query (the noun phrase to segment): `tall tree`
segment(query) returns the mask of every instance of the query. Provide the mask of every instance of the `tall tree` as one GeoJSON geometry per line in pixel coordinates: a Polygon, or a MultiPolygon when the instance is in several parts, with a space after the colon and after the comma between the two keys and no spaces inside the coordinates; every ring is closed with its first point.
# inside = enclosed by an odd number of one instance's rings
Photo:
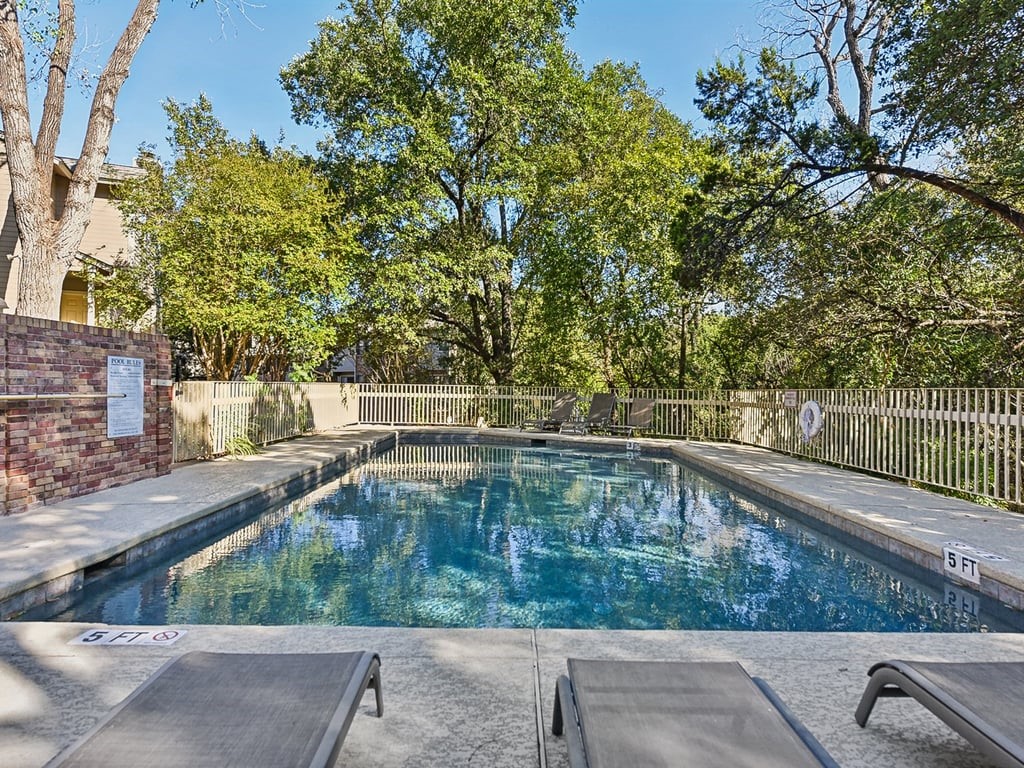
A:
{"type": "MultiPolygon", "coordinates": [[[[927,155],[934,148],[940,122],[936,96],[915,101],[924,84],[914,79],[923,77],[932,51],[947,38],[922,32],[915,27],[926,10],[920,3],[888,3],[877,0],[793,0],[788,4],[793,21],[786,29],[786,51],[766,47],[759,53],[755,73],[747,73],[744,62],[722,63],[698,75],[699,105],[707,117],[727,130],[742,149],[783,147],[786,155],[786,171],[777,185],[753,201],[761,205],[782,205],[811,189],[839,188],[837,195],[849,194],[849,180],[861,176],[880,189],[894,178],[936,187],[992,214],[1024,236],[1024,213],[1013,198],[978,179],[962,178],[954,169],[929,163],[927,155]],[[812,55],[819,66],[799,71],[792,61],[803,53],[812,55]],[[814,109],[822,95],[834,118],[822,122],[814,109]],[[853,100],[843,97],[843,86],[851,81],[855,87],[853,100]],[[878,86],[887,83],[887,93],[878,86]]],[[[1019,12],[999,14],[985,29],[998,28],[1012,52],[977,73],[980,82],[967,99],[975,113],[985,114],[985,105],[974,99],[981,94],[998,91],[1017,76],[1008,62],[1019,61],[1024,49],[1022,38],[1009,33],[1020,25],[1019,12]]],[[[1005,0],[971,0],[977,7],[1005,7],[1005,0]]],[[[939,3],[938,13],[953,14],[957,3],[939,3]]],[[[975,31],[971,36],[972,46],[988,45],[975,31]]]]}
{"type": "MultiPolygon", "coordinates": [[[[194,105],[165,104],[171,123],[174,160],[165,167],[149,161],[147,177],[125,183],[119,205],[144,257],[121,271],[143,291],[154,285],[163,329],[173,337],[187,340],[200,359],[206,376],[226,380],[250,375],[280,381],[289,373],[306,377],[336,349],[336,315],[345,308],[347,267],[355,248],[352,230],[340,219],[338,202],[307,160],[284,148],[269,149],[255,138],[243,143],[229,138],[204,96],[194,105]]],[[[109,292],[99,297],[110,310],[113,297],[109,292]]]]}
{"type": "MultiPolygon", "coordinates": [[[[709,381],[733,387],[832,386],[1005,386],[1013,384],[1022,367],[1024,303],[1024,243],[995,218],[970,204],[927,187],[896,182],[832,208],[818,196],[803,196],[781,211],[769,209],[744,210],[726,193],[695,194],[678,215],[674,235],[687,269],[682,279],[713,290],[717,317],[701,326],[699,365],[709,381]]],[[[750,187],[761,188],[774,182],[770,172],[764,180],[734,160],[725,177],[735,180],[744,174],[750,187]]]]}
{"type": "MultiPolygon", "coordinates": [[[[19,10],[45,11],[46,3],[29,3],[24,0],[0,0],[0,108],[17,225],[22,249],[17,312],[23,315],[58,318],[62,281],[76,254],[90,218],[96,186],[108,149],[118,95],[129,74],[130,65],[156,19],[160,0],[138,0],[97,79],[81,151],[63,201],[50,199],[54,159],[65,108],[65,99],[76,39],[76,5],[74,0],[58,0],[56,14],[39,28],[24,30],[19,17],[19,10]],[[45,53],[45,92],[37,131],[34,136],[29,110],[29,81],[25,40],[28,35],[40,45],[50,45],[45,53]]],[[[219,13],[227,13],[230,0],[214,0],[219,13]]],[[[237,5],[245,6],[249,0],[235,0],[237,5]]],[[[190,0],[194,7],[204,0],[190,0]]]]}
{"type": "MultiPolygon", "coordinates": [[[[577,84],[571,119],[565,121],[560,138],[546,153],[557,173],[538,174],[537,217],[527,236],[534,254],[528,274],[535,293],[528,294],[526,311],[545,312],[562,338],[585,337],[604,388],[670,385],[676,380],[671,351],[672,343],[685,343],[686,333],[679,333],[677,321],[685,311],[673,270],[676,259],[669,233],[673,215],[707,163],[707,145],[693,138],[688,128],[649,91],[637,67],[601,62],[577,84]]],[[[542,335],[536,340],[564,353],[565,344],[542,335]]]]}
{"type": "Polygon", "coordinates": [[[323,144],[325,158],[364,224],[363,236],[371,262],[363,272],[366,292],[376,303],[374,310],[424,319],[432,339],[460,350],[493,382],[511,383],[517,335],[512,313],[526,255],[520,234],[532,213],[536,149],[568,106],[561,97],[562,82],[573,75],[561,31],[576,13],[572,0],[496,0],[486,3],[451,3],[444,0],[347,0],[342,18],[325,20],[309,50],[283,69],[282,80],[298,121],[325,125],[331,132],[323,144]]]}
{"type": "Polygon", "coordinates": [[[1022,358],[1020,268],[1024,229],[1024,123],[1020,112],[1022,35],[1021,4],[999,0],[924,3],[917,0],[782,0],[781,48],[762,49],[750,71],[741,60],[699,75],[700,107],[712,121],[722,160],[710,166],[699,194],[686,202],[677,221],[677,245],[684,252],[706,253],[709,263],[741,264],[750,278],[744,290],[728,297],[700,347],[732,386],[956,385],[1011,383],[1019,373],[1022,358]]]}
{"type": "Polygon", "coordinates": [[[115,117],[114,105],[135,54],[155,20],[160,0],[139,0],[97,81],[85,138],[65,199],[58,204],[50,199],[55,152],[63,116],[68,75],[75,43],[75,3],[71,0],[59,1],[39,129],[34,138],[30,119],[26,55],[18,13],[19,0],[0,0],[0,106],[12,185],[15,213],[22,249],[22,258],[17,313],[48,318],[58,317],[62,281],[73,260],[89,222],[95,190],[115,117]]]}

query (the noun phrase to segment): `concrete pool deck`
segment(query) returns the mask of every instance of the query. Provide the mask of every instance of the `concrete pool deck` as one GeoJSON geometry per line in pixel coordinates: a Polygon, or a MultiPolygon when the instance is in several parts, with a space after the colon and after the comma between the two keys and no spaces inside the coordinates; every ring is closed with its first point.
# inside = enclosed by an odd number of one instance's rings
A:
{"type": "MultiPolygon", "coordinates": [[[[40,766],[89,727],[168,658],[190,650],[308,652],[366,648],[381,653],[386,716],[377,721],[367,698],[347,738],[338,764],[361,766],[566,766],[565,741],[549,734],[555,677],[564,670],[566,657],[704,660],[739,660],[751,674],[763,676],[843,766],[930,766],[968,768],[987,765],[968,744],[915,702],[888,699],[879,703],[866,729],[858,728],[852,718],[871,663],[890,656],[937,660],[1024,660],[1024,633],[967,634],[781,633],[681,631],[499,630],[443,630],[306,626],[290,627],[185,626],[187,633],[172,646],[81,646],[67,643],[93,625],[40,622],[4,622],[0,626],[0,766],[40,766]]],[[[135,546],[142,550],[154,533],[170,536],[178,522],[196,523],[212,510],[234,505],[243,511],[249,498],[276,498],[308,476],[322,475],[339,456],[350,465],[393,438],[394,429],[355,429],[271,446],[255,457],[192,464],[167,475],[0,520],[0,603],[41,588],[55,597],[87,569],[135,546]]],[[[1006,583],[1024,582],[1024,518],[859,475],[740,446],[647,441],[652,449],[669,445],[691,463],[714,464],[716,473],[735,483],[751,483],[761,495],[785,494],[798,509],[807,504],[842,521],[856,520],[885,538],[891,551],[905,547],[928,553],[954,538],[1008,559],[991,563],[1006,583]]],[[[485,430],[497,439],[516,440],[516,432],[485,430]]]]}

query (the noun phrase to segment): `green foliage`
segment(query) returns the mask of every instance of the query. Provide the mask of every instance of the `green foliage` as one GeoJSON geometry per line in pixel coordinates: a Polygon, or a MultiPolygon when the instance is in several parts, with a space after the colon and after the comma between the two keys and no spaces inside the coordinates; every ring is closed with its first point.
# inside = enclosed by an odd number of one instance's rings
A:
{"type": "Polygon", "coordinates": [[[553,361],[548,368],[555,371],[571,363],[576,372],[570,380],[581,381],[596,372],[604,389],[670,383],[675,377],[676,320],[682,298],[670,271],[677,260],[669,236],[672,215],[708,161],[708,146],[693,138],[688,127],[671,114],[647,88],[637,69],[605,62],[577,81],[572,98],[576,108],[544,153],[535,206],[537,224],[525,233],[533,256],[526,279],[531,289],[522,307],[524,328],[537,321],[545,329],[525,337],[542,348],[531,352],[529,359],[542,359],[546,347],[562,359],[561,367],[553,361]]]}
{"type": "Polygon", "coordinates": [[[98,317],[104,326],[128,330],[151,329],[155,324],[154,296],[158,293],[155,281],[156,276],[148,259],[136,262],[121,262],[109,276],[101,274],[94,277],[94,292],[98,317]]]}
{"type": "Polygon", "coordinates": [[[777,247],[747,248],[745,266],[754,276],[746,291],[725,294],[725,314],[703,322],[694,361],[695,375],[724,387],[1012,386],[1022,373],[1024,252],[1002,227],[967,205],[951,205],[948,198],[930,190],[894,185],[846,207],[802,221],[799,229],[776,224],[777,247]]]}
{"type": "Polygon", "coordinates": [[[281,73],[298,121],[324,124],[332,131],[324,143],[325,159],[338,187],[349,191],[348,205],[362,223],[361,237],[368,258],[360,264],[359,288],[364,321],[385,344],[390,337],[401,343],[416,335],[460,350],[468,369],[499,383],[511,380],[515,340],[511,314],[524,252],[517,234],[529,214],[534,182],[533,153],[555,111],[566,108],[557,87],[567,69],[561,28],[574,14],[574,4],[565,0],[498,0],[488,3],[450,3],[443,0],[404,0],[389,4],[353,0],[342,4],[343,16],[322,22],[318,38],[281,73]]]}
{"type": "Polygon", "coordinates": [[[683,322],[702,302],[683,293],[677,275],[680,261],[668,235],[673,216],[701,173],[713,164],[713,147],[701,141],[648,90],[637,68],[605,62],[586,74],[565,47],[562,30],[575,14],[573,3],[553,0],[505,0],[484,4],[452,4],[438,0],[405,0],[387,5],[351,0],[340,19],[324,21],[308,52],[294,60],[281,74],[298,119],[328,127],[324,161],[358,221],[365,252],[355,271],[358,302],[345,327],[346,341],[366,343],[363,359],[381,380],[418,375],[405,369],[429,340],[448,352],[448,367],[458,381],[569,383],[585,388],[671,384],[678,380],[682,350],[690,339],[683,322]]]}
{"type": "Polygon", "coordinates": [[[825,194],[834,200],[851,194],[850,182],[856,178],[879,191],[896,177],[931,185],[994,214],[1024,236],[1024,212],[987,178],[965,177],[948,168],[930,168],[927,156],[940,142],[952,138],[959,144],[984,142],[989,131],[1018,114],[1022,87],[1019,63],[1024,44],[1018,32],[1024,20],[1018,4],[995,0],[973,0],[969,3],[896,0],[885,3],[850,1],[795,6],[791,15],[782,14],[790,23],[789,40],[805,40],[808,50],[788,51],[793,60],[819,60],[821,68],[800,71],[773,48],[763,49],[753,72],[748,74],[742,59],[698,74],[698,105],[736,152],[778,152],[784,164],[778,183],[755,201],[758,206],[782,207],[804,193],[825,194]],[[1007,43],[1007,53],[990,53],[984,33],[968,29],[970,15],[962,6],[971,6],[982,22],[981,27],[1007,43]],[[935,81],[933,66],[964,85],[949,99],[950,84],[935,81]],[[825,122],[816,109],[822,96],[834,119],[825,122]],[[974,88],[974,72],[964,61],[979,61],[981,88],[974,88]],[[884,102],[876,100],[876,85],[887,82],[890,89],[884,102]],[[855,91],[852,108],[844,98],[844,88],[852,83],[855,91]],[[950,54],[961,49],[963,59],[950,54]],[[951,42],[960,33],[968,36],[951,42]]]}
{"type": "Polygon", "coordinates": [[[821,139],[817,121],[806,116],[806,110],[817,98],[819,84],[806,74],[799,73],[791,62],[785,62],[775,49],[766,48],[761,51],[754,74],[747,75],[743,56],[734,63],[717,62],[708,72],[697,72],[698,97],[695,102],[707,119],[729,131],[729,137],[742,151],[762,151],[776,147],[780,142],[791,141],[800,151],[810,151],[821,139]]]}
{"type": "Polygon", "coordinates": [[[894,19],[893,43],[887,52],[885,64],[890,68],[892,119],[895,123],[914,126],[920,141],[935,144],[947,139],[957,139],[965,132],[972,134],[985,133],[1019,117],[1024,108],[1024,6],[1017,0],[886,0],[894,19]]]}
{"type": "Polygon", "coordinates": [[[243,456],[256,455],[260,453],[260,448],[252,439],[245,435],[237,435],[225,441],[225,449],[228,456],[232,458],[238,458],[243,456]]]}
{"type": "Polygon", "coordinates": [[[732,65],[721,62],[698,76],[699,105],[712,123],[719,157],[705,169],[700,188],[683,198],[671,234],[681,260],[675,274],[681,289],[695,296],[702,291],[718,301],[696,330],[689,370],[693,380],[729,387],[856,386],[1009,386],[1019,380],[1022,367],[1024,219],[1020,213],[1024,190],[1024,121],[1020,117],[1021,5],[993,0],[944,1],[894,0],[880,4],[851,2],[792,5],[788,40],[806,41],[806,49],[764,49],[750,72],[742,59],[732,65]],[[804,55],[821,64],[819,69],[796,69],[804,55]],[[845,87],[856,89],[852,109],[843,100],[845,87]],[[843,34],[845,13],[859,21],[843,34]],[[945,157],[927,155],[941,142],[945,157]],[[889,90],[876,100],[876,81],[889,90]],[[967,86],[977,69],[979,86],[967,86]]]}
{"type": "Polygon", "coordinates": [[[125,268],[102,295],[108,311],[128,318],[137,315],[141,296],[150,296],[160,310],[160,326],[172,336],[190,339],[209,377],[227,379],[252,375],[281,380],[293,368],[305,376],[333,352],[337,342],[335,315],[345,306],[347,265],[355,250],[352,230],[340,222],[338,201],[304,158],[282,147],[268,148],[254,137],[245,143],[229,138],[204,97],[190,107],[167,102],[175,159],[165,167],[151,159],[145,179],[124,185],[120,205],[130,231],[140,246],[141,260],[125,268]]]}

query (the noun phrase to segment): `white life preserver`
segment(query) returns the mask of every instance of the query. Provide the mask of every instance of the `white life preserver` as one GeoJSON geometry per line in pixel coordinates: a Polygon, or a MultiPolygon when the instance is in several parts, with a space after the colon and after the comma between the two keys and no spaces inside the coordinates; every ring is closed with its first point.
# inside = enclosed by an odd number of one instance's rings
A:
{"type": "Polygon", "coordinates": [[[818,403],[813,400],[808,400],[802,406],[799,413],[799,422],[804,438],[804,442],[809,443],[813,438],[819,434],[823,426],[823,417],[821,409],[818,403]]]}

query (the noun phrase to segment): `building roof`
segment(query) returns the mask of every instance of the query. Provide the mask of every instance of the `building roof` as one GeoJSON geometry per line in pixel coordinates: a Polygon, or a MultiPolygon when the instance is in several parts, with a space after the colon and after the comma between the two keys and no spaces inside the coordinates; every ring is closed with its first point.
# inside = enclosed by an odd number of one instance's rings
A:
{"type": "MultiPolygon", "coordinates": [[[[99,183],[108,184],[115,184],[129,179],[142,177],[146,175],[146,171],[136,166],[128,166],[108,163],[104,163],[101,167],[99,183]]],[[[71,179],[79,159],[58,156],[54,159],[55,173],[71,179]]]]}
{"type": "MultiPolygon", "coordinates": [[[[147,171],[134,165],[125,165],[109,163],[104,163],[101,167],[100,175],[98,182],[104,184],[115,184],[130,179],[144,177],[147,171]]],[[[80,159],[57,155],[54,159],[54,173],[70,180],[80,159]]],[[[6,158],[6,149],[4,132],[0,129],[0,158],[6,158]]]]}

